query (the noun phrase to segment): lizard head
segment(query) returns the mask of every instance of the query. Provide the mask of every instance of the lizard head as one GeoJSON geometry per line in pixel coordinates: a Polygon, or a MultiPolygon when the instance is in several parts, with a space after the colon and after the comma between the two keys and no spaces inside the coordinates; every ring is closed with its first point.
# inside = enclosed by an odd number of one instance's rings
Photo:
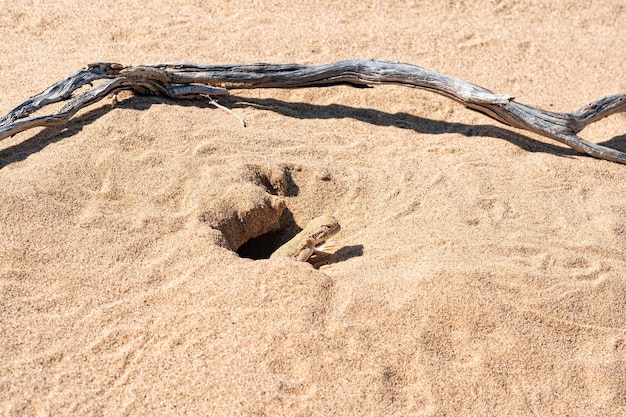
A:
{"type": "Polygon", "coordinates": [[[315,242],[315,244],[325,241],[339,232],[341,228],[334,216],[324,215],[311,220],[306,227],[309,241],[315,242]]]}

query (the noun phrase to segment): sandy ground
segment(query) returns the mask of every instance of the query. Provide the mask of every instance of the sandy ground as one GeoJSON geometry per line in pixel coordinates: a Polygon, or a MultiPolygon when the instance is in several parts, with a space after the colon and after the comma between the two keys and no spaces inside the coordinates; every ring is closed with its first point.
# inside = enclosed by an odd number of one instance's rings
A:
{"type": "MultiPolygon", "coordinates": [[[[329,415],[406,416],[622,416],[626,415],[626,166],[577,155],[558,143],[499,124],[452,101],[425,91],[388,86],[366,90],[344,87],[298,90],[234,91],[235,97],[222,101],[248,122],[244,129],[234,117],[205,103],[126,96],[115,108],[103,101],[80,113],[67,127],[30,130],[0,142],[0,414],[9,416],[118,415],[312,416],[329,415]],[[296,261],[262,259],[312,217],[332,213],[343,226],[321,269],[296,261]],[[242,235],[275,222],[284,204],[279,232],[248,242],[237,254],[242,235]]],[[[203,63],[288,62],[315,64],[362,57],[408,62],[514,96],[523,103],[557,111],[571,111],[600,96],[626,91],[626,8],[620,0],[581,4],[577,1],[379,2],[181,1],[60,1],[0,1],[0,114],[91,62],[110,61],[127,65],[179,61],[203,63]]],[[[626,114],[612,116],[581,132],[586,139],[626,151],[626,114]]]]}

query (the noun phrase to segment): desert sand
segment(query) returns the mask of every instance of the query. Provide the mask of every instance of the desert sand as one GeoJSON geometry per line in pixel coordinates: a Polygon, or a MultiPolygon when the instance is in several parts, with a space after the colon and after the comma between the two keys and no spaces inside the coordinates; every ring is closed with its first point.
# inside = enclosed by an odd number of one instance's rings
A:
{"type": "MultiPolygon", "coordinates": [[[[0,142],[0,415],[12,416],[324,416],[626,416],[626,166],[583,156],[554,141],[502,125],[451,100],[425,91],[396,86],[359,89],[344,86],[312,89],[231,91],[232,97],[220,101],[248,122],[244,129],[233,116],[204,102],[124,95],[114,107],[110,101],[96,103],[62,127],[30,130],[0,142]],[[335,215],[343,228],[316,264],[264,259],[312,218],[323,214],[335,215]],[[249,241],[253,235],[279,227],[277,232],[249,241]]],[[[555,111],[571,111],[602,96],[626,91],[626,8],[620,0],[584,4],[571,0],[389,2],[175,1],[60,1],[0,1],[0,115],[89,63],[106,61],[132,65],[166,62],[231,63],[257,62],[319,64],[354,58],[370,58],[411,63],[476,84],[534,106],[555,111]]],[[[580,133],[586,139],[626,151],[626,113],[604,119],[580,133]]]]}

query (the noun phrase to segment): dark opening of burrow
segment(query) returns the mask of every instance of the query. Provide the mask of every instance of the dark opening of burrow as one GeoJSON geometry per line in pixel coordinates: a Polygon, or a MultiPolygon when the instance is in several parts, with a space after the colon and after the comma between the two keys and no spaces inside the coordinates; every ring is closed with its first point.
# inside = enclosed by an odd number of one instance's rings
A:
{"type": "Polygon", "coordinates": [[[282,214],[280,220],[280,229],[266,233],[254,238],[250,239],[239,247],[236,252],[241,257],[255,260],[268,259],[272,253],[298,233],[301,229],[295,222],[292,213],[286,208],[282,214]]]}

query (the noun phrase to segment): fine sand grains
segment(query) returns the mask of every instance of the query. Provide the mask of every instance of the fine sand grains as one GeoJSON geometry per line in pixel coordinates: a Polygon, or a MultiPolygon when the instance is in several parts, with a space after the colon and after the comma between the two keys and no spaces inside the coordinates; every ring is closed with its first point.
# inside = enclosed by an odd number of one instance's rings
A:
{"type": "MultiPolygon", "coordinates": [[[[506,415],[623,416],[626,411],[626,167],[578,155],[559,144],[496,123],[449,100],[423,91],[390,86],[370,89],[334,88],[236,91],[237,97],[220,101],[247,121],[245,129],[231,115],[205,103],[126,95],[114,108],[102,102],[78,114],[67,126],[21,133],[0,143],[0,415],[332,415],[463,416],[506,415]],[[266,257],[312,219],[322,214],[334,215],[342,226],[328,255],[312,264],[266,257]]],[[[243,62],[322,63],[361,57],[409,62],[472,82],[542,108],[568,112],[587,102],[626,89],[623,73],[626,9],[617,2],[580,9],[575,2],[329,2],[198,2],[182,0],[169,3],[40,2],[3,4],[0,76],[0,114],[90,62],[113,61],[129,64],[181,61],[204,63],[243,62]]],[[[582,132],[584,137],[625,151],[626,115],[615,115],[582,132]]]]}

